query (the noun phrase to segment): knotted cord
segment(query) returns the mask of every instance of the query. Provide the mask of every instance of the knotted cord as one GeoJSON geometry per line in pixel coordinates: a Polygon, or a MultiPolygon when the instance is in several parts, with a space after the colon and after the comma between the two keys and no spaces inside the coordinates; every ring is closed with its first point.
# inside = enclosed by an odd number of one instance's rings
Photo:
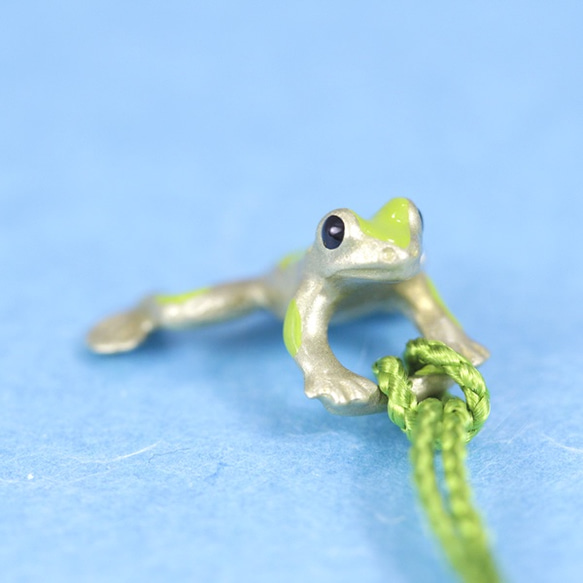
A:
{"type": "Polygon", "coordinates": [[[491,553],[486,532],[479,515],[472,504],[472,496],[465,467],[466,445],[479,431],[489,415],[489,393],[482,376],[468,360],[441,342],[419,338],[407,343],[404,360],[389,356],[380,359],[372,366],[380,389],[388,398],[388,413],[391,420],[404,431],[412,443],[411,454],[414,481],[422,504],[431,526],[441,543],[446,555],[463,580],[468,583],[497,583],[501,580],[491,553]],[[465,401],[446,392],[438,398],[431,397],[418,402],[412,388],[411,377],[445,373],[461,387],[465,401]],[[439,449],[441,453],[445,488],[440,488],[435,463],[439,449]]]}

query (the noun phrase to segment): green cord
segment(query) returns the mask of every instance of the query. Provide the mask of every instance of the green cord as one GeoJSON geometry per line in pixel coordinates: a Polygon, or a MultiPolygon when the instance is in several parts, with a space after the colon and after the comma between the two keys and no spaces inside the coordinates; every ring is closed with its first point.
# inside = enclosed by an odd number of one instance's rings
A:
{"type": "Polygon", "coordinates": [[[489,394],[482,376],[468,360],[441,342],[421,338],[408,342],[404,358],[406,365],[397,357],[383,357],[373,367],[380,389],[388,398],[388,412],[390,419],[404,431],[412,442],[411,453],[415,482],[421,503],[428,517],[431,526],[441,543],[450,562],[466,583],[497,583],[501,580],[490,552],[486,533],[479,516],[472,504],[472,496],[465,469],[466,444],[481,428],[489,415],[489,394]],[[467,402],[446,393],[439,398],[428,398],[418,403],[412,389],[409,375],[423,376],[429,374],[446,374],[460,386],[467,402]],[[438,448],[441,452],[446,493],[441,492],[435,466],[435,458],[438,448]]]}

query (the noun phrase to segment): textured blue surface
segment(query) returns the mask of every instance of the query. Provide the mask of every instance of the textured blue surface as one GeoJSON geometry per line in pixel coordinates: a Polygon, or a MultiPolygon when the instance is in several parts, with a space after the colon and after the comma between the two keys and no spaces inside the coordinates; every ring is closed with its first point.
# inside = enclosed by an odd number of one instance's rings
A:
{"type": "MultiPolygon", "coordinates": [[[[469,465],[477,500],[493,535],[497,554],[510,582],[579,582],[583,579],[582,246],[578,236],[583,208],[583,80],[580,2],[501,2],[358,2],[100,2],[19,2],[2,8],[0,19],[0,566],[2,581],[143,581],[376,583],[451,581],[451,575],[421,516],[409,481],[408,441],[385,417],[337,418],[303,396],[301,374],[282,346],[280,326],[265,315],[201,330],[159,335],[138,352],[115,358],[94,358],[83,349],[83,333],[98,317],[130,304],[150,289],[177,291],[260,272],[286,252],[310,243],[319,217],[332,208],[348,205],[366,216],[392,196],[409,196],[424,210],[428,268],[450,306],[472,335],[490,348],[493,356],[483,369],[491,388],[493,411],[489,422],[470,447],[469,465]]],[[[332,332],[333,347],[346,363],[363,372],[383,353],[399,353],[414,331],[408,322],[395,318],[351,324],[332,332]]]]}

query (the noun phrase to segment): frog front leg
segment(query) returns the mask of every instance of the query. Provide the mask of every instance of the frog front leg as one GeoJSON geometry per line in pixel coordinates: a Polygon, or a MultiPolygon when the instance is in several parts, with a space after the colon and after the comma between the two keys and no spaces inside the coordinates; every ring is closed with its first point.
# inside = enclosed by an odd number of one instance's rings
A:
{"type": "Polygon", "coordinates": [[[284,339],[286,347],[304,373],[305,393],[310,398],[318,398],[329,412],[341,415],[361,415],[379,412],[386,408],[386,399],[375,383],[348,370],[335,357],[328,343],[328,326],[334,311],[334,302],[326,292],[323,284],[309,280],[303,282],[288,307],[284,323],[284,339]]]}
{"type": "Polygon", "coordinates": [[[174,329],[216,322],[235,318],[267,305],[267,288],[261,279],[248,280],[198,289],[187,293],[175,295],[152,295],[145,298],[133,308],[106,318],[90,330],[87,336],[87,344],[94,352],[108,354],[129,351],[142,344],[150,333],[158,329],[174,329]]]}
{"type": "MultiPolygon", "coordinates": [[[[420,273],[414,277],[395,285],[394,289],[400,301],[401,308],[414,322],[425,338],[442,341],[472,362],[476,366],[482,364],[489,356],[488,349],[473,340],[464,332],[463,328],[444,303],[431,280],[425,273],[420,273]]],[[[439,394],[448,388],[452,383],[448,377],[439,375],[420,377],[413,377],[413,389],[419,399],[439,394]]]]}

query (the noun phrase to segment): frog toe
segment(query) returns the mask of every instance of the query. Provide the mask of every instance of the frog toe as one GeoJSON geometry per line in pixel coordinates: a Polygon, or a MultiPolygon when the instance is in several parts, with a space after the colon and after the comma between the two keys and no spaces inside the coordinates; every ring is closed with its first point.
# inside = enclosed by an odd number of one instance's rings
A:
{"type": "Polygon", "coordinates": [[[154,323],[145,311],[140,308],[117,314],[105,319],[89,331],[86,338],[86,342],[89,348],[94,352],[102,354],[109,354],[129,351],[141,344],[154,327],[154,323]]]}
{"type": "Polygon", "coordinates": [[[490,353],[487,348],[477,342],[471,340],[468,345],[465,351],[466,352],[465,356],[469,359],[474,366],[479,366],[484,362],[490,357],[490,353]]]}
{"type": "Polygon", "coordinates": [[[352,400],[345,402],[340,402],[330,395],[326,394],[320,395],[318,398],[322,403],[328,412],[338,415],[345,416],[359,416],[373,414],[387,411],[387,403],[386,398],[379,390],[378,393],[366,400],[352,400]]]}

